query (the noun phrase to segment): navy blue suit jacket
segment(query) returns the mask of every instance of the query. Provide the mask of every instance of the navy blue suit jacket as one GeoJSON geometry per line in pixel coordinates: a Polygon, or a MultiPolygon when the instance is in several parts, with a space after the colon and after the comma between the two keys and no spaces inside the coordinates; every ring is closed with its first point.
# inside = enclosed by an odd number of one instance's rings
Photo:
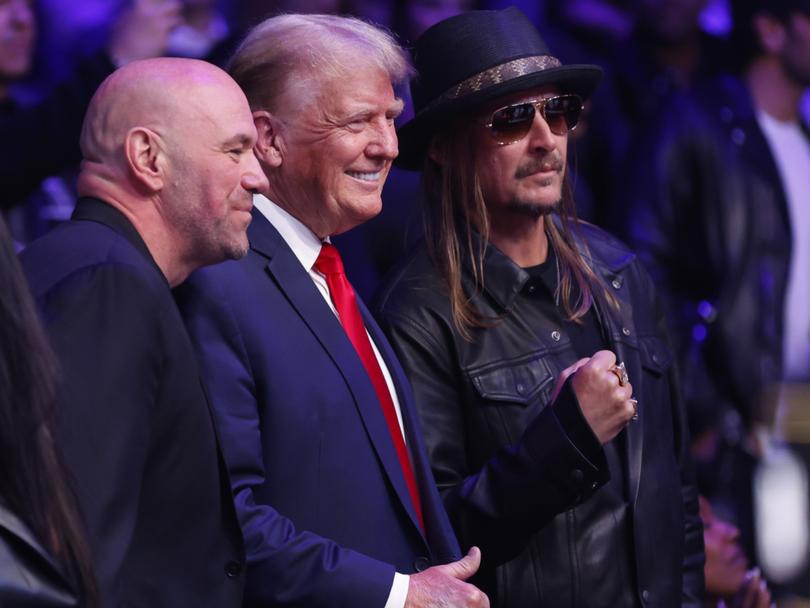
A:
{"type": "Polygon", "coordinates": [[[407,379],[383,334],[360,301],[361,314],[393,377],[401,407],[405,432],[422,498],[426,534],[420,530],[386,423],[371,381],[344,330],[304,268],[273,226],[256,210],[248,232],[252,246],[246,258],[199,270],[176,294],[209,385],[248,554],[246,603],[383,608],[396,572],[409,573],[459,558],[458,545],[436,490],[424,450],[407,379]]]}

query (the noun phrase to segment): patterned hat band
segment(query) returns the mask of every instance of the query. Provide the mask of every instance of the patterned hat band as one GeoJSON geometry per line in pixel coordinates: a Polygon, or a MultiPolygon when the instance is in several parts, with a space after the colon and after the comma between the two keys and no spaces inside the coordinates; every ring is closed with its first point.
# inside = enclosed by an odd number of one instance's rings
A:
{"type": "Polygon", "coordinates": [[[553,68],[561,67],[561,61],[552,55],[541,55],[516,59],[488,69],[468,78],[447,90],[428,104],[424,109],[428,110],[445,102],[458,99],[506,81],[512,80],[525,75],[553,68]]]}

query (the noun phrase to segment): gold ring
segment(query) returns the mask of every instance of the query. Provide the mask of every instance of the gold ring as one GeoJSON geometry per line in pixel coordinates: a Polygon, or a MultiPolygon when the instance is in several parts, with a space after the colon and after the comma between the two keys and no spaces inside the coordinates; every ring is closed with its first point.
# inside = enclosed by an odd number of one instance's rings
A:
{"type": "Polygon", "coordinates": [[[619,386],[626,386],[629,382],[629,377],[627,373],[625,365],[622,361],[618,363],[608,370],[616,375],[619,381],[619,386]]]}

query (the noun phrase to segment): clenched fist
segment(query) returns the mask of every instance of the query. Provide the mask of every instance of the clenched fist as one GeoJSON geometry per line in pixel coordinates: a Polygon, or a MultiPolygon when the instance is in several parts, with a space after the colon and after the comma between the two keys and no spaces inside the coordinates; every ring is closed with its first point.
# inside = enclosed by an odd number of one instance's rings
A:
{"type": "Polygon", "coordinates": [[[554,394],[555,399],[563,383],[570,377],[572,387],[584,416],[600,443],[604,444],[611,440],[623,429],[636,413],[636,404],[631,400],[633,389],[630,381],[620,386],[619,375],[612,370],[616,363],[616,357],[610,350],[597,351],[591,358],[581,359],[561,372],[558,378],[554,394]]]}

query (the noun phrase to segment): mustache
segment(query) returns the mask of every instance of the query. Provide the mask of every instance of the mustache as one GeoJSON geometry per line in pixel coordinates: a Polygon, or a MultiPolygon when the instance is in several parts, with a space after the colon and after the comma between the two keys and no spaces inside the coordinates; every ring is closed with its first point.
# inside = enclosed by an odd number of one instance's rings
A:
{"type": "Polygon", "coordinates": [[[556,151],[537,159],[531,159],[516,169],[515,178],[524,178],[541,171],[544,167],[549,166],[557,173],[561,173],[564,168],[564,163],[559,153],[556,151]]]}

